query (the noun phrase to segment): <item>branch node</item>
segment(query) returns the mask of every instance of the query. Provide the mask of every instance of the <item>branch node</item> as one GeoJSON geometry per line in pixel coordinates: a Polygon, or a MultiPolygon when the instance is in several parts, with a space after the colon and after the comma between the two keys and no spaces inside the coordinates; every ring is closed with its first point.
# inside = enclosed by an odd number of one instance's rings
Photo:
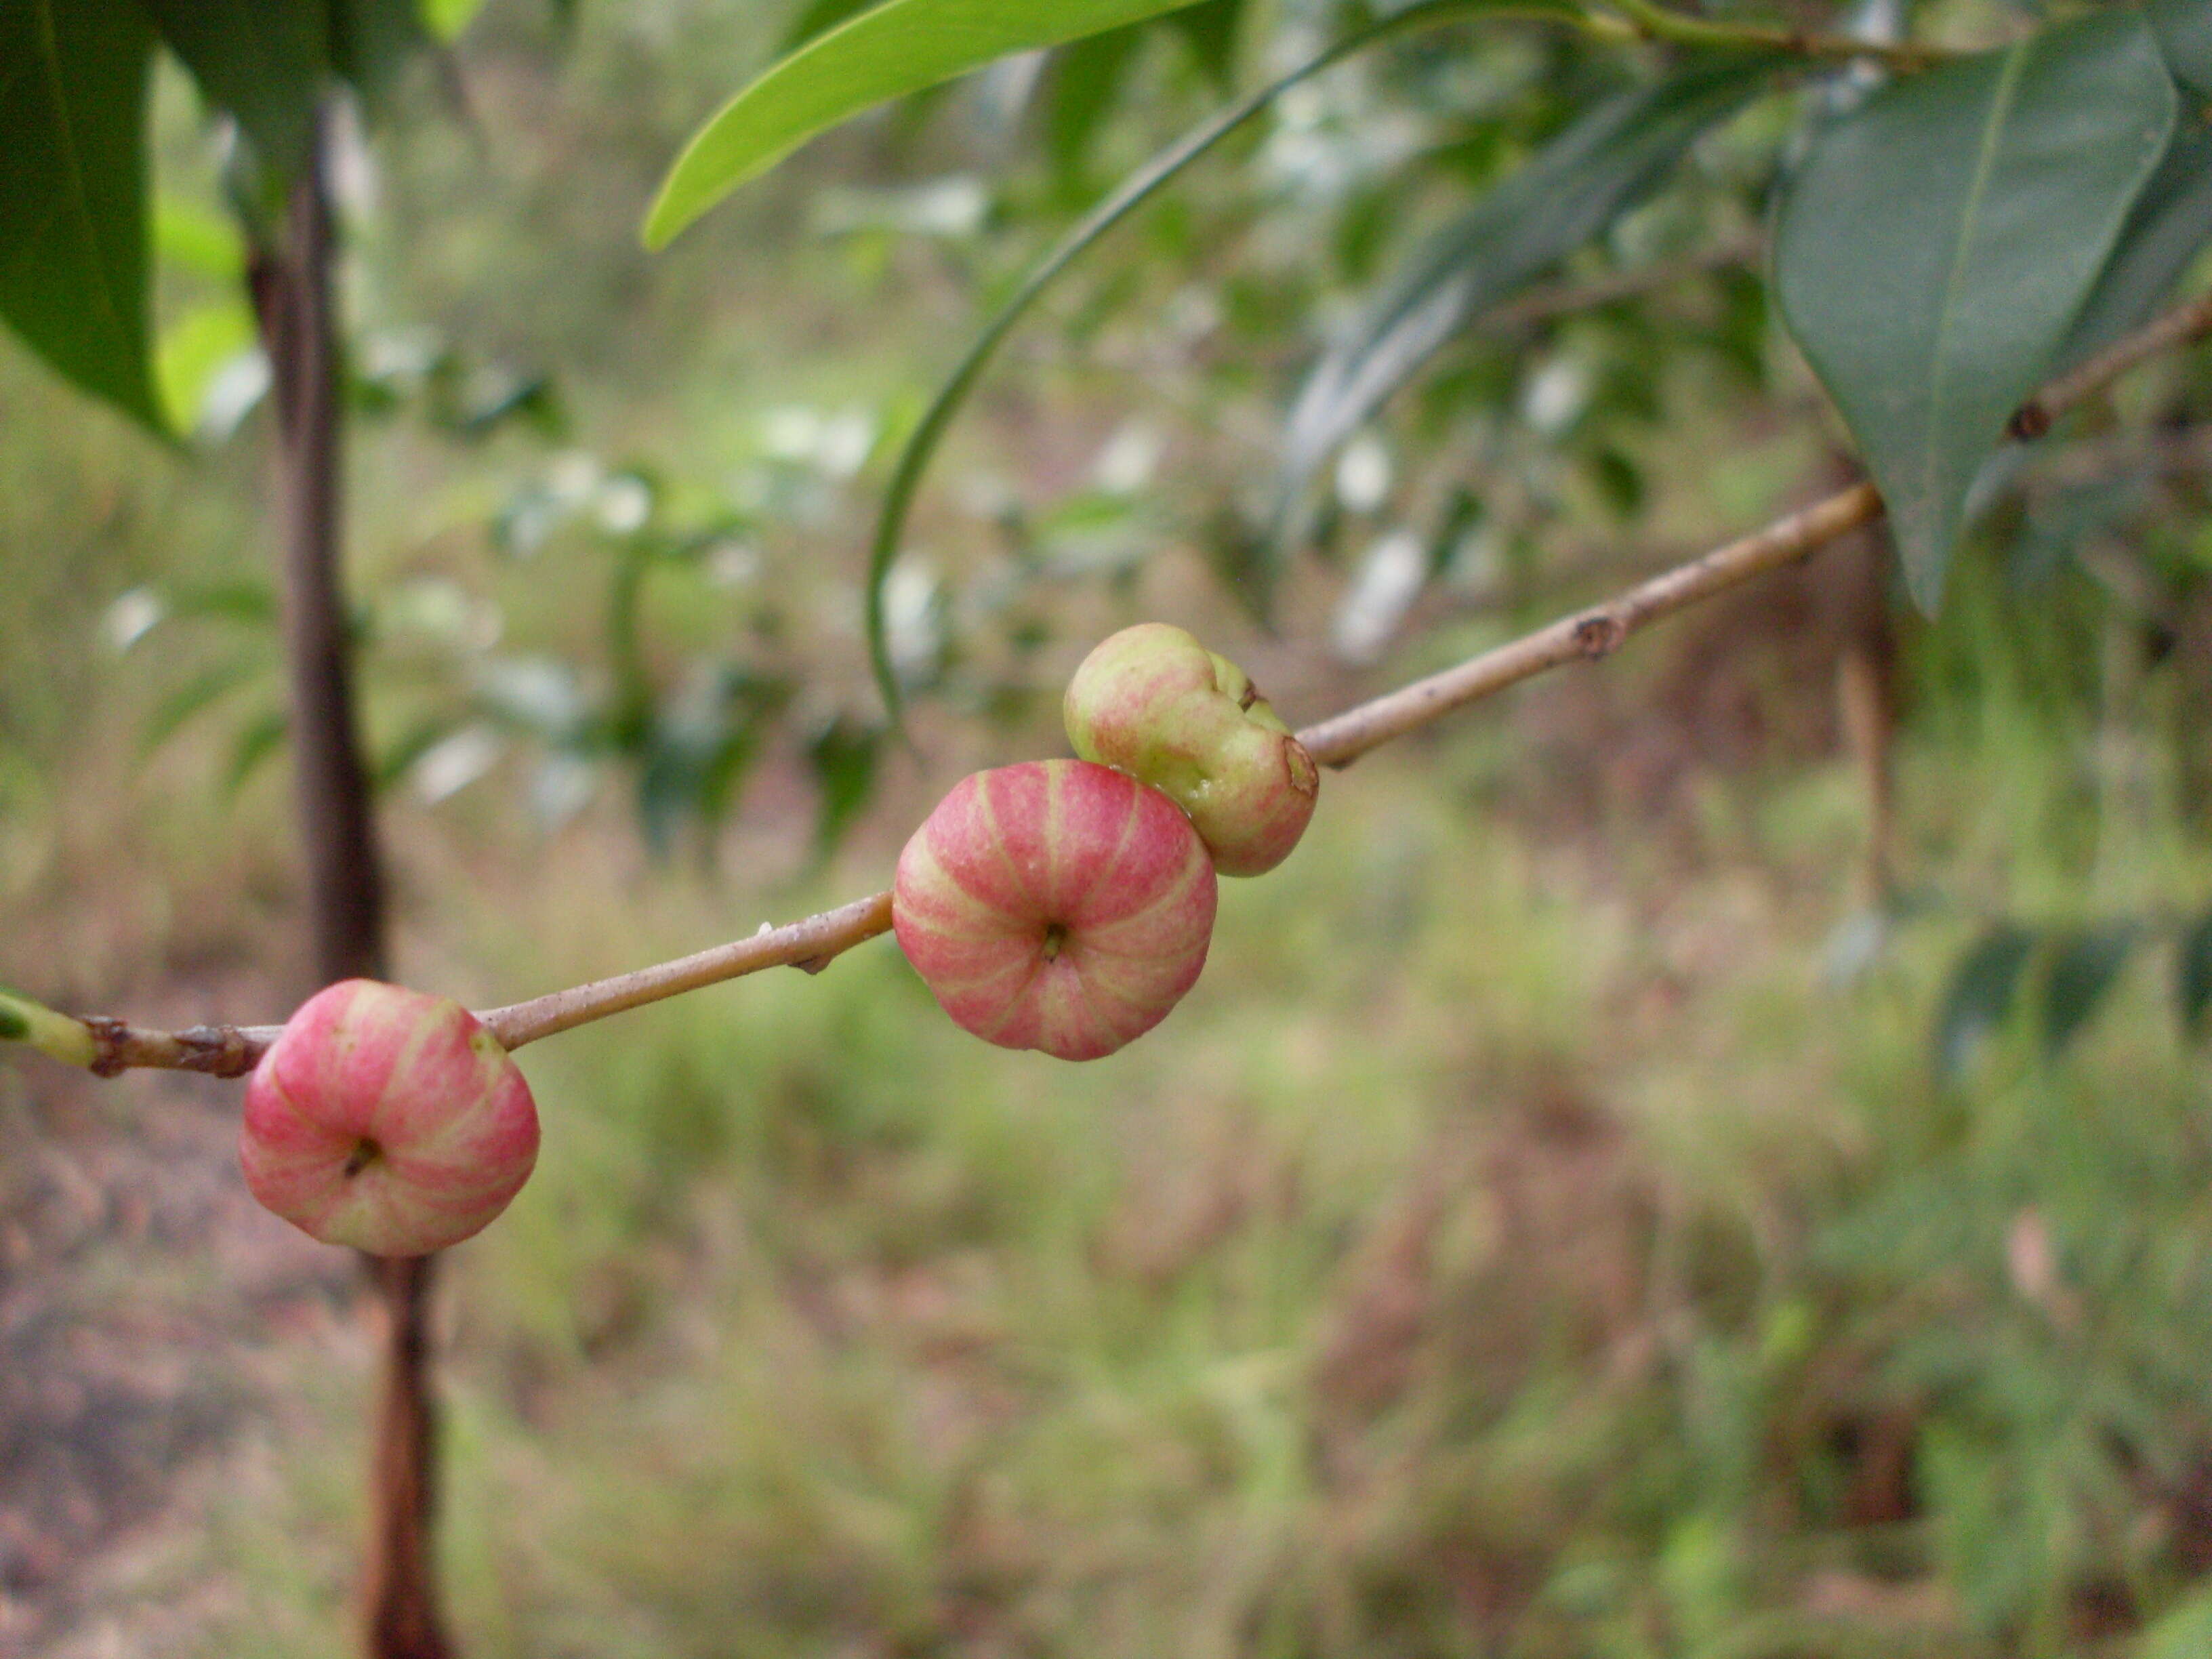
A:
{"type": "Polygon", "coordinates": [[[2033,442],[2046,435],[2053,425],[2052,415],[2039,398],[2031,398],[2014,411],[2007,424],[2006,435],[2014,441],[2033,442]]]}
{"type": "Polygon", "coordinates": [[[92,1033],[96,1052],[88,1069],[101,1078],[114,1078],[130,1066],[125,1053],[131,1031],[128,1023],[113,1016],[83,1016],[80,1022],[92,1033]]]}
{"type": "Polygon", "coordinates": [[[1573,631],[1576,646],[1584,657],[1595,660],[1608,656],[1627,639],[1630,630],[1626,620],[1611,610],[1604,610],[1589,613],[1576,622],[1573,631]]]}

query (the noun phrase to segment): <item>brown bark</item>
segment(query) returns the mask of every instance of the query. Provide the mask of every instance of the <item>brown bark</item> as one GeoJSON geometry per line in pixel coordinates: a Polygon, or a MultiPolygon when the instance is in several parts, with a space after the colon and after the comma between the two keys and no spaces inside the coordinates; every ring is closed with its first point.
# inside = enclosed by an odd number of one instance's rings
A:
{"type": "MultiPolygon", "coordinates": [[[[332,293],[334,228],[321,172],[326,153],[321,129],[291,193],[279,244],[255,250],[248,282],[270,369],[276,417],[276,492],[283,551],[283,629],[289,684],[291,753],[305,862],[314,982],[386,975],[384,890],[367,770],[362,760],[351,684],[351,642],[342,569],[343,379],[332,293]]],[[[371,1659],[451,1659],[440,1611],[432,1548],[437,1428],[429,1385],[427,1316],[434,1259],[386,1262],[362,1258],[384,1307],[386,1328],[371,1474],[372,1533],[364,1575],[364,1650],[371,1659]]]]}

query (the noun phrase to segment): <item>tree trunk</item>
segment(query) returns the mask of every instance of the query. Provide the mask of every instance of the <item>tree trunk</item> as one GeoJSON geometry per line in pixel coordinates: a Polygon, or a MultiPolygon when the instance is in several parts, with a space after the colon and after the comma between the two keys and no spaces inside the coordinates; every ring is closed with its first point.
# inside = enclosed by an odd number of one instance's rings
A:
{"type": "MultiPolygon", "coordinates": [[[[327,144],[319,122],[310,154],[294,187],[278,245],[256,248],[248,282],[271,373],[277,429],[276,491],[283,549],[283,629],[289,681],[290,739],[306,869],[315,983],[386,975],[384,886],[352,696],[350,630],[342,572],[343,379],[332,297],[333,227],[323,175],[327,144]]],[[[362,1260],[386,1310],[385,1351],[371,1473],[372,1536],[366,1565],[365,1650],[372,1659],[451,1659],[440,1614],[431,1542],[436,1454],[434,1408],[429,1394],[427,1311],[434,1261],[362,1260]]]]}

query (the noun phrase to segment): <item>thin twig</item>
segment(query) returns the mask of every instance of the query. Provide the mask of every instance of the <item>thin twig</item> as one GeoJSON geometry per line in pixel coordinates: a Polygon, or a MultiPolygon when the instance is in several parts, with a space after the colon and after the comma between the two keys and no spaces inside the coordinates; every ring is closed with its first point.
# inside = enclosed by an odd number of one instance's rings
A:
{"type": "Polygon", "coordinates": [[[2155,355],[2191,343],[2212,331],[2212,291],[2206,292],[2122,338],[2043,387],[2016,410],[2008,426],[2008,435],[2021,441],[2032,441],[2045,435],[2058,417],[2137,364],[2155,355]]]}
{"type": "Polygon", "coordinates": [[[1299,738],[1319,763],[1341,769],[1381,744],[1412,732],[1451,711],[1565,662],[1607,656],[1637,630],[1663,617],[1801,558],[1881,515],[1882,500],[1872,483],[1862,483],[1686,564],[1674,568],[1604,603],[1301,732],[1299,738]]]}
{"type": "Polygon", "coordinates": [[[1801,57],[1875,59],[1901,73],[1922,71],[1949,54],[1939,48],[1813,33],[1768,26],[1724,23],[1673,10],[1651,0],[1600,0],[1626,19],[1634,32],[1649,40],[1722,50],[1777,52],[1801,57]]]}
{"type": "MultiPolygon", "coordinates": [[[[1800,559],[1881,516],[1883,503],[1873,484],[1862,482],[1617,596],[1452,668],[1346,711],[1297,734],[1317,762],[1340,769],[1382,744],[1554,666],[1604,657],[1649,623],[1800,559]]],[[[891,895],[882,891],[847,905],[684,957],[489,1012],[478,1016],[509,1049],[614,1013],[769,968],[790,965],[817,972],[840,953],[890,930],[891,895]]],[[[111,1018],[74,1019],[0,992],[0,1036],[29,1042],[52,1055],[107,1074],[133,1067],[181,1068],[232,1077],[249,1071],[281,1027],[200,1027],[176,1033],[143,1030],[111,1018]]],[[[2176,307],[2039,391],[2013,419],[2012,436],[2041,435],[2057,416],[2147,358],[2212,333],[2212,294],[2176,307]]]]}

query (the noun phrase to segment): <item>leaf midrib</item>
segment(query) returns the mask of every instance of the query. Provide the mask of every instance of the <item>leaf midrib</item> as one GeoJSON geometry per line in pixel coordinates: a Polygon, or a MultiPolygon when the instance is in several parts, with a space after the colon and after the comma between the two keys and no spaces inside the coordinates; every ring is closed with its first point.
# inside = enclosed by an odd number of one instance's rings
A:
{"type": "Polygon", "coordinates": [[[1929,420],[1921,439],[1922,489],[1935,494],[1942,464],[1937,436],[1942,429],[1949,366],[1948,343],[1964,284],[1981,204],[1995,168],[2000,138],[2008,119],[2019,79],[2033,43],[2024,41],[2008,52],[1999,73],[1961,220],[1961,231],[1946,283],[1942,303],[1939,310],[1929,394],[1929,420]]]}
{"type": "Polygon", "coordinates": [[[59,52],[54,22],[53,0],[35,0],[35,15],[40,32],[45,83],[52,101],[64,164],[70,187],[66,193],[67,207],[82,230],[100,306],[115,337],[127,344],[131,337],[108,283],[101,249],[89,210],[82,162],[78,155],[68,106],[58,78],[59,52]]]}

